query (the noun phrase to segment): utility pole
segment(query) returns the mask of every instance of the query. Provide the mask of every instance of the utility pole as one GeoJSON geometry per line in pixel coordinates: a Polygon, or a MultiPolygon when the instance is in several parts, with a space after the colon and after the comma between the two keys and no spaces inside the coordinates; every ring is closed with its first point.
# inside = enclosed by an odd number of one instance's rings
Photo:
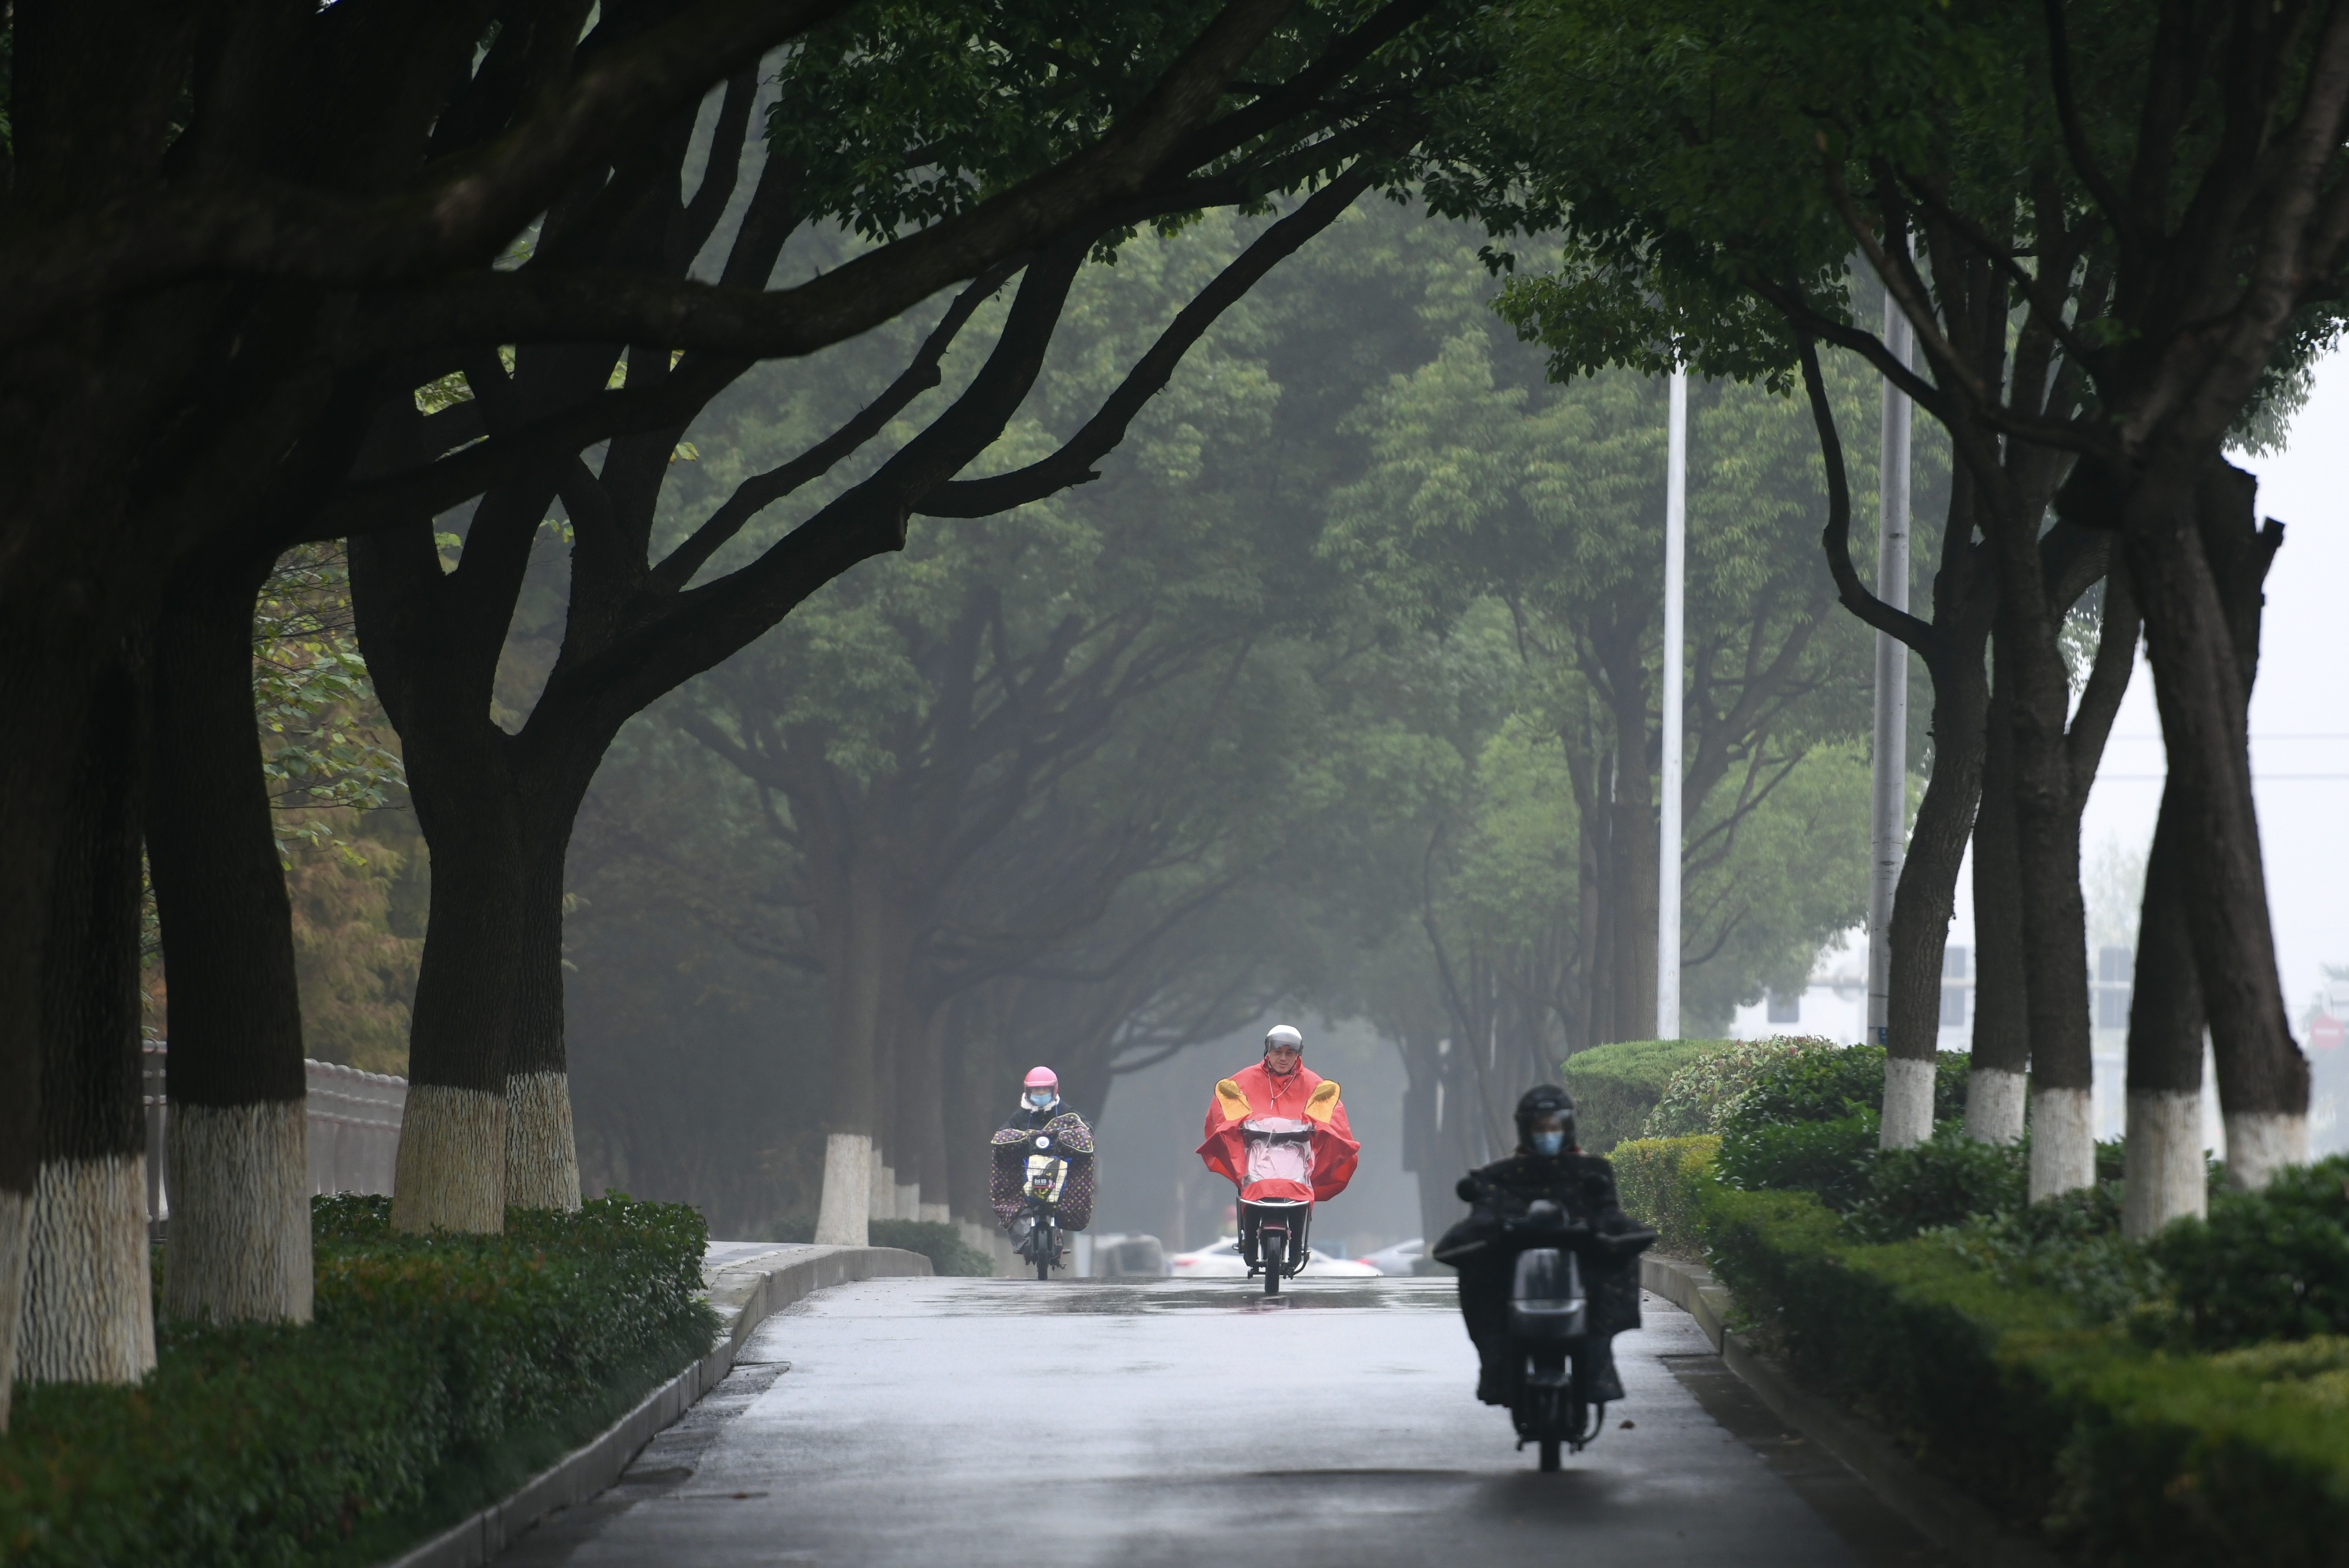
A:
{"type": "MultiPolygon", "coordinates": [[[[1908,649],[1898,638],[1878,631],[1876,642],[1868,943],[1868,1037],[1872,1044],[1889,1047],[1889,922],[1905,853],[1908,649]]],[[[1911,404],[1889,378],[1883,382],[1879,463],[1879,524],[1877,596],[1903,612],[1909,606],[1911,404]]],[[[1904,366],[1911,363],[1912,328],[1888,288],[1884,306],[1884,343],[1904,366]]]]}
{"type": "Polygon", "coordinates": [[[1657,1037],[1676,1040],[1681,1035],[1682,816],[1687,425],[1687,382],[1684,369],[1674,369],[1670,384],[1662,679],[1657,1006],[1657,1037]]]}

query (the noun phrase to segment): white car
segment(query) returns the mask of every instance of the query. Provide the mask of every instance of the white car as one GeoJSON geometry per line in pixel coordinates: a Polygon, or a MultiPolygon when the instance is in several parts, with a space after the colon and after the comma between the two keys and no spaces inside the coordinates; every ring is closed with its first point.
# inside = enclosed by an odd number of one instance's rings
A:
{"type": "MultiPolygon", "coordinates": [[[[1174,1254],[1168,1259],[1169,1274],[1175,1278],[1245,1277],[1249,1271],[1240,1253],[1237,1237],[1226,1237],[1195,1251],[1174,1254]]],[[[1381,1271],[1365,1263],[1327,1256],[1316,1251],[1300,1273],[1312,1277],[1377,1277],[1381,1271]]]]}
{"type": "Polygon", "coordinates": [[[1372,1268],[1381,1274],[1409,1276],[1415,1273],[1415,1265],[1425,1253],[1425,1241],[1420,1237],[1395,1243],[1368,1254],[1357,1261],[1372,1268]]]}

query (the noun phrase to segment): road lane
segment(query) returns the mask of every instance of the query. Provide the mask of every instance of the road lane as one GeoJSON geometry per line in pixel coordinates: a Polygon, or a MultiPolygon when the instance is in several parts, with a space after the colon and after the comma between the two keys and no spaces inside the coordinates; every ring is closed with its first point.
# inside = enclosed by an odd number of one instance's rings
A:
{"type": "Polygon", "coordinates": [[[1275,1302],[1249,1293],[1245,1283],[905,1279],[834,1287],[762,1325],[730,1379],[640,1456],[617,1487],[530,1532],[498,1560],[502,1568],[598,1568],[619,1564],[1009,1565],[1258,1563],[1283,1568],[1466,1562],[1715,1564],[1829,1568],[1932,1561],[1920,1543],[1837,1471],[1804,1459],[1786,1435],[1704,1380],[1720,1364],[1686,1315],[1650,1297],[1647,1329],[1617,1341],[1627,1393],[1595,1445],[1546,1478],[1515,1445],[1506,1413],[1474,1401],[1475,1362],[1445,1280],[1299,1281],[1275,1302]]]}

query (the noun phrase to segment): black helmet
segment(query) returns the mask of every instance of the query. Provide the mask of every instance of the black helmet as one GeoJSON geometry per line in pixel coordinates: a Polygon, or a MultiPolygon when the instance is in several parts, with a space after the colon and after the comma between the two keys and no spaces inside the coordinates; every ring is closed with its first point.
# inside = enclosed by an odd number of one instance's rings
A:
{"type": "Polygon", "coordinates": [[[1553,1085],[1539,1085],[1526,1091],[1516,1104],[1515,1118],[1520,1147],[1530,1147],[1533,1123],[1554,1116],[1561,1121],[1565,1133],[1565,1147],[1569,1150],[1578,1148],[1575,1104],[1571,1096],[1563,1088],[1553,1085]]]}

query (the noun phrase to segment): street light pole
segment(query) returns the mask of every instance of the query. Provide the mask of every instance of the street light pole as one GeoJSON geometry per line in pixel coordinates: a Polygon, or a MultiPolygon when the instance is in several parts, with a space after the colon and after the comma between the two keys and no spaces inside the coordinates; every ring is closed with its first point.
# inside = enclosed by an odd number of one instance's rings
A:
{"type": "MultiPolygon", "coordinates": [[[[1889,1047],[1889,922],[1905,853],[1908,649],[1899,639],[1880,631],[1875,634],[1876,649],[1868,936],[1868,1041],[1889,1047]]],[[[1877,593],[1889,605],[1903,612],[1909,607],[1911,405],[1889,378],[1883,382],[1879,468],[1879,524],[1877,593]]],[[[1884,308],[1884,340],[1904,366],[1911,361],[1912,328],[1888,289],[1884,308]]]]}
{"type": "Polygon", "coordinates": [[[1659,914],[1657,978],[1657,1037],[1676,1040],[1681,1035],[1682,809],[1687,414],[1686,371],[1675,368],[1670,385],[1661,714],[1661,806],[1659,863],[1659,914]]]}

